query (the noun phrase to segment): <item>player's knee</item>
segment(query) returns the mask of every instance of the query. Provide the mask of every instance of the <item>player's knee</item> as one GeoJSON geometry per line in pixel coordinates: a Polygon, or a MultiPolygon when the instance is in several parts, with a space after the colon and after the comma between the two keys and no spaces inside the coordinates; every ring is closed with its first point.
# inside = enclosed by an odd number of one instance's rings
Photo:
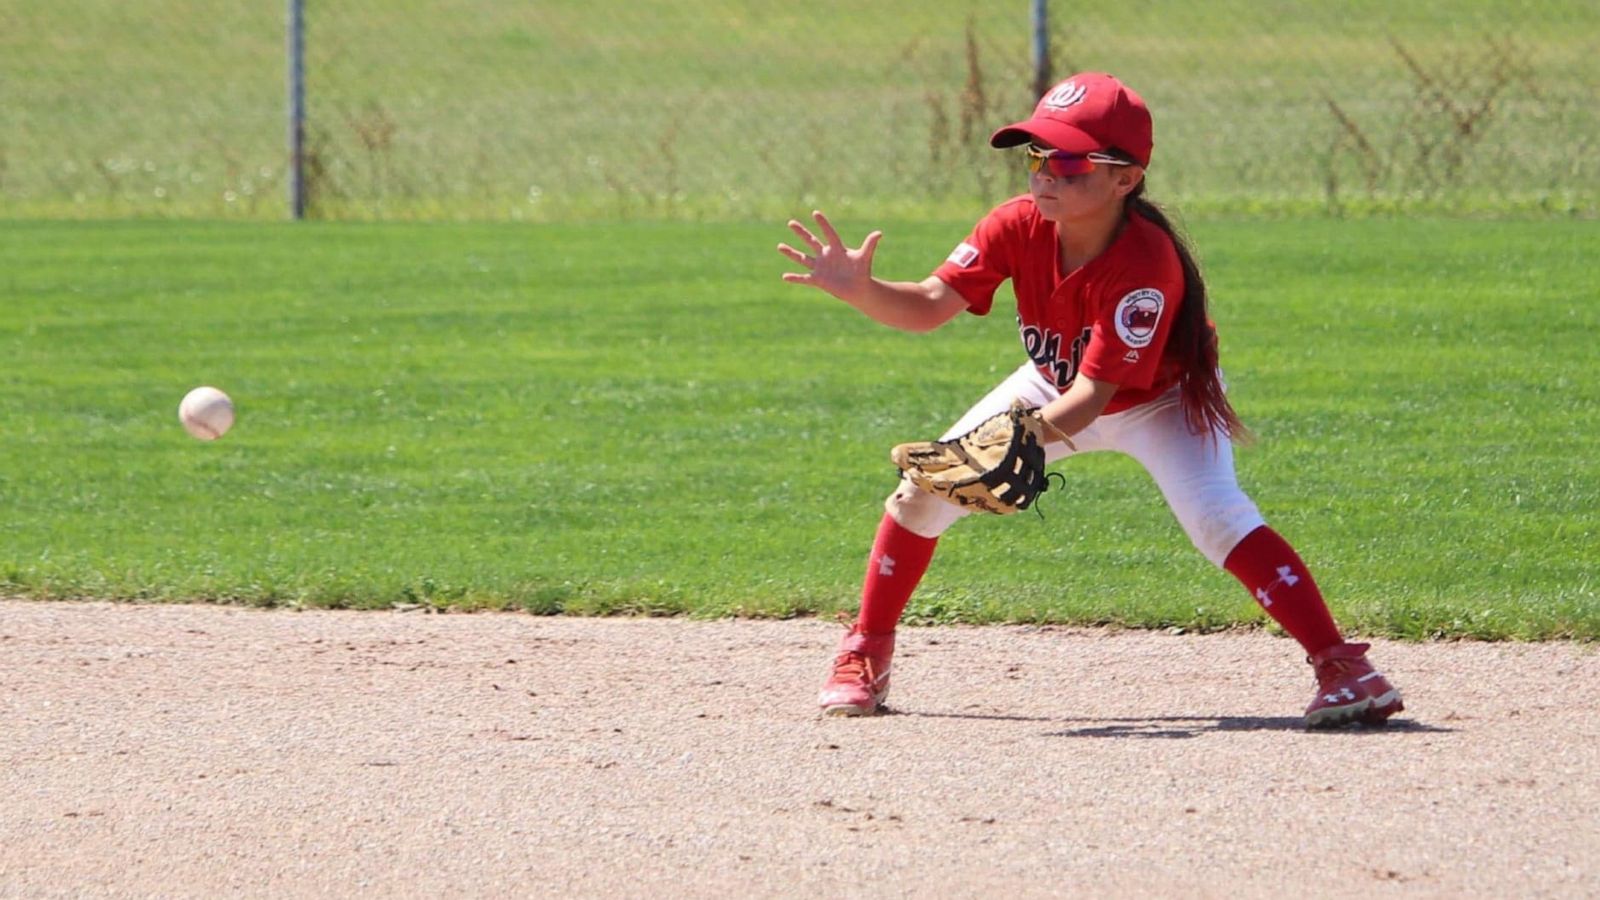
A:
{"type": "Polygon", "coordinates": [[[924,538],[937,538],[957,520],[965,514],[965,510],[943,500],[902,481],[885,502],[885,510],[904,528],[924,538]]]}
{"type": "Polygon", "coordinates": [[[1264,520],[1253,503],[1246,498],[1239,502],[1212,507],[1192,520],[1182,523],[1192,543],[1213,564],[1220,567],[1237,544],[1252,531],[1264,524],[1264,520]]]}

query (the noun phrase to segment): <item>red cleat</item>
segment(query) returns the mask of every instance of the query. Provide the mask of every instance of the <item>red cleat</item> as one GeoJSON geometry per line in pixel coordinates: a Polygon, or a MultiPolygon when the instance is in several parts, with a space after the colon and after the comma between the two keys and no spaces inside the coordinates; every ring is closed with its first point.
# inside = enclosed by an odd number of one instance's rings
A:
{"type": "Polygon", "coordinates": [[[1389,717],[1404,709],[1400,694],[1366,659],[1365,654],[1371,645],[1343,643],[1332,646],[1308,658],[1314,669],[1319,686],[1318,693],[1306,710],[1306,728],[1332,728],[1355,722],[1373,725],[1383,725],[1389,717]]]}
{"type": "Polygon", "coordinates": [[[888,693],[890,669],[895,637],[894,632],[870,634],[859,631],[859,626],[852,626],[840,642],[837,655],[833,662],[831,673],[820,694],[819,701],[823,714],[831,716],[862,716],[876,713],[888,693]]]}

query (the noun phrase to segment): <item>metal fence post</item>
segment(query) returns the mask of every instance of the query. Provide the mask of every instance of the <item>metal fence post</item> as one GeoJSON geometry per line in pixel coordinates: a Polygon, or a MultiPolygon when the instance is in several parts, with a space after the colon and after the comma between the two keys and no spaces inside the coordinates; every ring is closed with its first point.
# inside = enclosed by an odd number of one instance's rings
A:
{"type": "Polygon", "coordinates": [[[291,216],[294,220],[303,220],[305,211],[305,188],[303,175],[304,125],[304,76],[303,61],[304,51],[303,0],[288,0],[288,36],[288,107],[289,197],[291,216]]]}
{"type": "Polygon", "coordinates": [[[1051,85],[1051,67],[1048,25],[1048,0],[1033,0],[1032,7],[1034,82],[1034,98],[1042,97],[1051,85]]]}

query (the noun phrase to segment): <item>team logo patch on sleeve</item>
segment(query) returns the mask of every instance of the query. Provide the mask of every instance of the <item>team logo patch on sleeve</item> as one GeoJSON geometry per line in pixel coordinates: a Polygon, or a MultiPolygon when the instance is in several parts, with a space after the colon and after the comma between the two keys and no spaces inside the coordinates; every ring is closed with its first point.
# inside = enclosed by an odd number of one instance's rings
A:
{"type": "Polygon", "coordinates": [[[1142,348],[1149,345],[1154,336],[1164,305],[1164,296],[1160,290],[1144,288],[1129,293],[1120,300],[1115,311],[1115,325],[1118,336],[1130,348],[1142,348]]]}
{"type": "Polygon", "coordinates": [[[969,267],[976,261],[979,255],[979,250],[967,243],[962,242],[953,250],[947,259],[948,262],[964,268],[969,267]]]}

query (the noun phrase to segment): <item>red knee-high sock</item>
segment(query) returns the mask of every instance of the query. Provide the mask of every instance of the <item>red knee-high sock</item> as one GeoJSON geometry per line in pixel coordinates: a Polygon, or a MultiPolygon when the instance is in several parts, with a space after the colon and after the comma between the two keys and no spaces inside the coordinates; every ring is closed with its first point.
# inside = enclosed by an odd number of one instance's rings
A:
{"type": "Polygon", "coordinates": [[[1243,583],[1266,612],[1270,615],[1312,655],[1343,641],[1321,594],[1304,562],[1290,545],[1270,527],[1263,525],[1250,533],[1234,548],[1224,562],[1223,567],[1243,583]]]}
{"type": "Polygon", "coordinates": [[[937,538],[925,538],[902,527],[891,515],[885,514],[878,529],[868,562],[858,623],[859,630],[869,633],[890,632],[894,630],[911,596],[929,565],[937,543],[937,538]]]}

